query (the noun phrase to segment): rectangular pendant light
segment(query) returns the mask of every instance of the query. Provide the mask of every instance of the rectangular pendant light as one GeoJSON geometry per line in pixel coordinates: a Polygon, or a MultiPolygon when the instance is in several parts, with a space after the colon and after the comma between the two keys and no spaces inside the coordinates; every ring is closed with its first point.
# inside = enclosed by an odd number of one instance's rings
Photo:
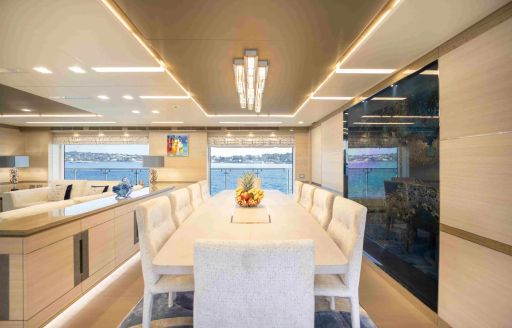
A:
{"type": "Polygon", "coordinates": [[[258,60],[258,54],[256,49],[246,49],[244,52],[244,58],[235,58],[233,61],[233,66],[236,90],[239,98],[241,108],[244,109],[254,110],[258,113],[261,111],[263,94],[268,73],[268,67],[269,65],[267,60],[258,60]]]}

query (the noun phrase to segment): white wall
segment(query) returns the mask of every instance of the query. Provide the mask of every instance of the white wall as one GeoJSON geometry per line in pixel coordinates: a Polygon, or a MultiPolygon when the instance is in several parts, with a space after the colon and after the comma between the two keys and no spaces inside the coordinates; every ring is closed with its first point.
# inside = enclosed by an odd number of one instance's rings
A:
{"type": "Polygon", "coordinates": [[[319,184],[324,188],[333,190],[342,193],[343,191],[343,113],[339,113],[317,126],[311,130],[312,182],[319,184]]]}

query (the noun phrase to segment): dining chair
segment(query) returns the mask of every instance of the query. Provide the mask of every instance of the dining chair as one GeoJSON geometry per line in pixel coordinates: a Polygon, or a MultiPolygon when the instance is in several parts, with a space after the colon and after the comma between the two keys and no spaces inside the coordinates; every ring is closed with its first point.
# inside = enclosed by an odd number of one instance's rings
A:
{"type": "Polygon", "coordinates": [[[301,195],[302,187],[304,183],[300,181],[296,180],[294,183],[294,188],[293,197],[294,201],[299,202],[301,195]]]}
{"type": "Polygon", "coordinates": [[[160,196],[137,205],[135,209],[139,240],[142,270],[144,283],[143,316],[143,327],[146,328],[150,327],[151,321],[151,314],[154,294],[163,293],[169,293],[169,306],[171,306],[176,292],[185,292],[194,290],[193,275],[160,275],[154,272],[152,261],[158,252],[171,236],[175,232],[176,228],[171,218],[171,205],[168,197],[164,196],[160,196]]]}
{"type": "Polygon", "coordinates": [[[187,188],[189,192],[190,200],[191,204],[195,211],[203,202],[203,200],[201,192],[201,188],[198,182],[193,184],[189,185],[187,188]]]}
{"type": "Polygon", "coordinates": [[[239,328],[282,327],[286,328],[305,327],[312,328],[314,324],[314,310],[315,302],[313,293],[314,281],[314,244],[312,240],[274,241],[242,241],[196,240],[194,247],[194,274],[195,282],[193,323],[195,328],[219,327],[228,328],[239,328]]]}
{"type": "Polygon", "coordinates": [[[308,211],[310,211],[313,203],[313,196],[316,188],[313,185],[304,183],[302,187],[301,192],[299,203],[302,207],[303,207],[308,211]]]}
{"type": "Polygon", "coordinates": [[[334,198],[334,194],[324,189],[316,188],[313,197],[313,203],[310,212],[313,216],[320,224],[326,231],[332,218],[332,210],[334,198]]]}
{"type": "Polygon", "coordinates": [[[203,200],[204,201],[205,201],[211,197],[210,194],[210,193],[207,180],[203,180],[199,182],[200,187],[203,200]]]}
{"type": "Polygon", "coordinates": [[[170,194],[171,203],[172,211],[172,217],[176,226],[179,227],[188,217],[193,211],[193,207],[190,201],[189,192],[187,188],[182,188],[174,191],[170,194]]]}
{"type": "Polygon", "coordinates": [[[326,296],[330,297],[330,304],[331,310],[335,311],[335,297],[350,298],[351,312],[352,328],[360,328],[359,298],[358,291],[361,267],[363,248],[364,233],[367,210],[367,208],[351,200],[338,196],[334,199],[332,219],[327,231],[346,257],[348,261],[348,269],[346,273],[342,275],[315,275],[315,296],[326,296]]]}

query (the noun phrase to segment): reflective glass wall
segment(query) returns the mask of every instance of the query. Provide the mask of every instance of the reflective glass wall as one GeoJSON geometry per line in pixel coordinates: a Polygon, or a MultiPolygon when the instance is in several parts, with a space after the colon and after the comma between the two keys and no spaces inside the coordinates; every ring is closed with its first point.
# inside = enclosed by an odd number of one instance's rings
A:
{"type": "Polygon", "coordinates": [[[435,311],[437,307],[439,220],[439,94],[437,61],[411,75],[347,110],[344,115],[345,177],[345,196],[367,206],[368,212],[365,234],[364,250],[375,263],[381,267],[435,311]]]}

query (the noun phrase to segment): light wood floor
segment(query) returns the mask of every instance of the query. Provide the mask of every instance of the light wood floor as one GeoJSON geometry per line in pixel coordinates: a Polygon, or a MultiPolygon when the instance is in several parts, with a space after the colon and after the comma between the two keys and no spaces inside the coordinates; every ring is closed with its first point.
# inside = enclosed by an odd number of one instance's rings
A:
{"type": "MultiPolygon", "coordinates": [[[[46,327],[72,327],[76,328],[87,327],[105,328],[116,327],[143,295],[143,280],[138,255],[121,268],[122,272],[115,274],[110,284],[101,284],[93,291],[92,295],[86,295],[86,299],[74,304],[60,316],[46,327]]],[[[400,292],[386,279],[376,272],[372,266],[363,261],[360,286],[360,296],[361,304],[379,328],[395,327],[393,328],[407,327],[424,328],[437,326],[434,319],[416,308],[412,302],[400,292]]]]}

